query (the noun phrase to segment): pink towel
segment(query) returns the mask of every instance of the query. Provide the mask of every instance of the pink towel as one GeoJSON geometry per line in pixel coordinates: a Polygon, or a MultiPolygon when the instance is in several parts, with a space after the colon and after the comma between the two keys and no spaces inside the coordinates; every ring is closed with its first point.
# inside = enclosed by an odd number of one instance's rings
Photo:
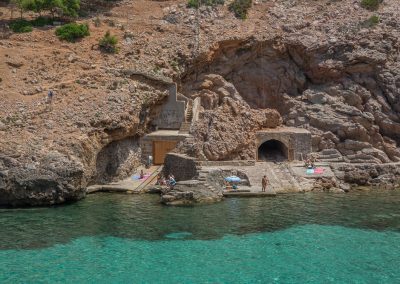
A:
{"type": "Polygon", "coordinates": [[[315,174],[323,174],[324,170],[323,168],[316,168],[314,171],[315,174]]]}

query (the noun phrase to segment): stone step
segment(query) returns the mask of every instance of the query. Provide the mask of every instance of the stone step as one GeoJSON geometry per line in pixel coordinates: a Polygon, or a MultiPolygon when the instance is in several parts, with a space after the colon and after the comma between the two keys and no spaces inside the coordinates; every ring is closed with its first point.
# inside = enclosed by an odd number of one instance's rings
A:
{"type": "Polygon", "coordinates": [[[325,149],[323,150],[317,154],[324,155],[339,154],[341,153],[338,150],[334,149],[325,149]]]}
{"type": "Polygon", "coordinates": [[[338,154],[331,154],[329,155],[320,155],[318,158],[318,160],[322,160],[331,159],[341,158],[342,156],[338,154]]]}
{"type": "Polygon", "coordinates": [[[325,159],[321,159],[321,161],[326,162],[343,162],[344,160],[344,158],[342,157],[337,157],[339,158],[325,159]]]}

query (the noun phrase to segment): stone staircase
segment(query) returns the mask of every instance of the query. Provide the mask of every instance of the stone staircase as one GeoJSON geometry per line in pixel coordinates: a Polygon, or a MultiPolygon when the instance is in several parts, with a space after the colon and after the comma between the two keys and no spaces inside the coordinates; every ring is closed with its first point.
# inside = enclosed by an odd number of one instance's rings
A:
{"type": "Polygon", "coordinates": [[[333,162],[344,162],[343,156],[341,154],[338,150],[334,149],[325,149],[317,153],[318,157],[318,162],[328,162],[326,163],[333,162]]]}
{"type": "Polygon", "coordinates": [[[209,173],[209,170],[201,169],[199,171],[198,177],[197,179],[204,184],[205,187],[209,189],[209,190],[213,192],[217,191],[217,189],[213,186],[207,182],[207,177],[209,173]]]}
{"type": "Polygon", "coordinates": [[[194,101],[190,100],[187,105],[187,110],[185,114],[185,120],[186,122],[190,122],[191,123],[193,116],[193,102],[194,101]]]}
{"type": "Polygon", "coordinates": [[[189,122],[182,122],[181,126],[180,127],[179,131],[180,135],[182,133],[189,133],[191,125],[191,123],[189,122]]]}
{"type": "Polygon", "coordinates": [[[189,101],[187,105],[187,109],[185,115],[185,121],[181,123],[180,130],[179,128],[179,133],[189,133],[193,116],[193,102],[191,101],[189,101]]]}

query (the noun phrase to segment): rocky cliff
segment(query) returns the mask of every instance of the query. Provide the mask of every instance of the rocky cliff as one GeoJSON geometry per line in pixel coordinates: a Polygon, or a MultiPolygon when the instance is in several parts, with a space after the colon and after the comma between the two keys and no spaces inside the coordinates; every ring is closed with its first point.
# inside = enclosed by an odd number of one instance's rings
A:
{"type": "Polygon", "coordinates": [[[283,125],[307,128],[313,133],[313,150],[317,152],[334,150],[339,161],[378,164],[399,161],[400,125],[400,59],[400,8],[397,0],[385,0],[375,12],[362,8],[359,1],[308,1],[296,0],[254,1],[247,20],[236,19],[227,6],[201,7],[198,11],[186,7],[186,1],[119,1],[107,11],[94,12],[79,20],[89,24],[92,35],[77,43],[60,42],[54,35],[54,27],[50,26],[25,34],[13,34],[8,29],[9,11],[1,6],[0,79],[0,205],[43,205],[60,203],[81,198],[88,184],[108,181],[125,176],[139,164],[137,140],[152,129],[152,122],[167,94],[163,82],[123,72],[128,69],[171,78],[180,85],[180,92],[191,98],[201,97],[203,108],[199,119],[191,129],[194,139],[183,143],[178,150],[203,159],[216,160],[253,158],[253,152],[248,150],[256,130],[283,125]],[[103,54],[94,47],[107,29],[119,38],[119,53],[115,55],[103,54]],[[51,107],[44,102],[48,88],[54,90],[56,95],[51,107]],[[378,16],[378,23],[370,21],[372,16],[378,16]]]}
{"type": "Polygon", "coordinates": [[[208,159],[231,159],[233,151],[237,157],[254,158],[254,154],[247,153],[246,145],[251,145],[254,140],[249,134],[264,127],[274,127],[280,124],[278,117],[271,114],[265,108],[277,110],[282,117],[284,125],[309,129],[313,135],[313,148],[315,152],[333,148],[338,150],[344,161],[359,163],[364,162],[379,163],[396,162],[400,160],[400,152],[398,147],[400,130],[399,51],[398,32],[387,34],[385,40],[383,35],[370,32],[369,38],[374,40],[366,43],[363,33],[353,36],[350,41],[345,35],[324,42],[318,37],[289,35],[266,41],[258,41],[254,39],[221,42],[210,53],[207,60],[196,63],[196,74],[184,77],[185,87],[192,97],[200,96],[205,110],[203,117],[193,130],[196,143],[201,143],[202,151],[208,159]],[[266,112],[267,121],[254,112],[266,112]],[[214,128],[218,134],[215,138],[214,128]],[[225,148],[221,153],[220,146],[225,148]],[[245,110],[252,109],[253,113],[245,110]],[[236,146],[239,142],[242,146],[236,146]]]}

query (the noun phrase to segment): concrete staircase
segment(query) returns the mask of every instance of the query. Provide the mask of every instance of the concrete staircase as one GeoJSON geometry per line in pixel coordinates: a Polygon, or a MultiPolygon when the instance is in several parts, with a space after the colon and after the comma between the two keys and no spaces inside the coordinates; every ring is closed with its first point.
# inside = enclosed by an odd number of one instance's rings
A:
{"type": "Polygon", "coordinates": [[[187,122],[191,122],[193,117],[193,101],[190,100],[187,105],[187,110],[185,114],[185,121],[187,122]]]}
{"type": "Polygon", "coordinates": [[[204,186],[208,188],[210,191],[215,192],[216,190],[216,188],[208,183],[207,182],[207,177],[209,173],[209,171],[204,169],[200,169],[199,172],[198,178],[197,178],[200,182],[204,183],[204,186]]]}
{"type": "Polygon", "coordinates": [[[189,122],[182,122],[181,127],[180,125],[179,133],[189,133],[191,125],[191,123],[189,122]]]}
{"type": "Polygon", "coordinates": [[[179,133],[189,133],[193,116],[193,103],[194,102],[190,101],[187,103],[187,107],[185,115],[185,121],[181,123],[180,130],[179,128],[179,133]]]}
{"type": "Polygon", "coordinates": [[[284,163],[262,162],[257,162],[255,166],[244,170],[249,179],[250,185],[254,187],[261,188],[261,179],[265,174],[269,180],[270,184],[270,190],[277,191],[301,191],[302,187],[299,182],[291,171],[288,164],[284,163]]]}

